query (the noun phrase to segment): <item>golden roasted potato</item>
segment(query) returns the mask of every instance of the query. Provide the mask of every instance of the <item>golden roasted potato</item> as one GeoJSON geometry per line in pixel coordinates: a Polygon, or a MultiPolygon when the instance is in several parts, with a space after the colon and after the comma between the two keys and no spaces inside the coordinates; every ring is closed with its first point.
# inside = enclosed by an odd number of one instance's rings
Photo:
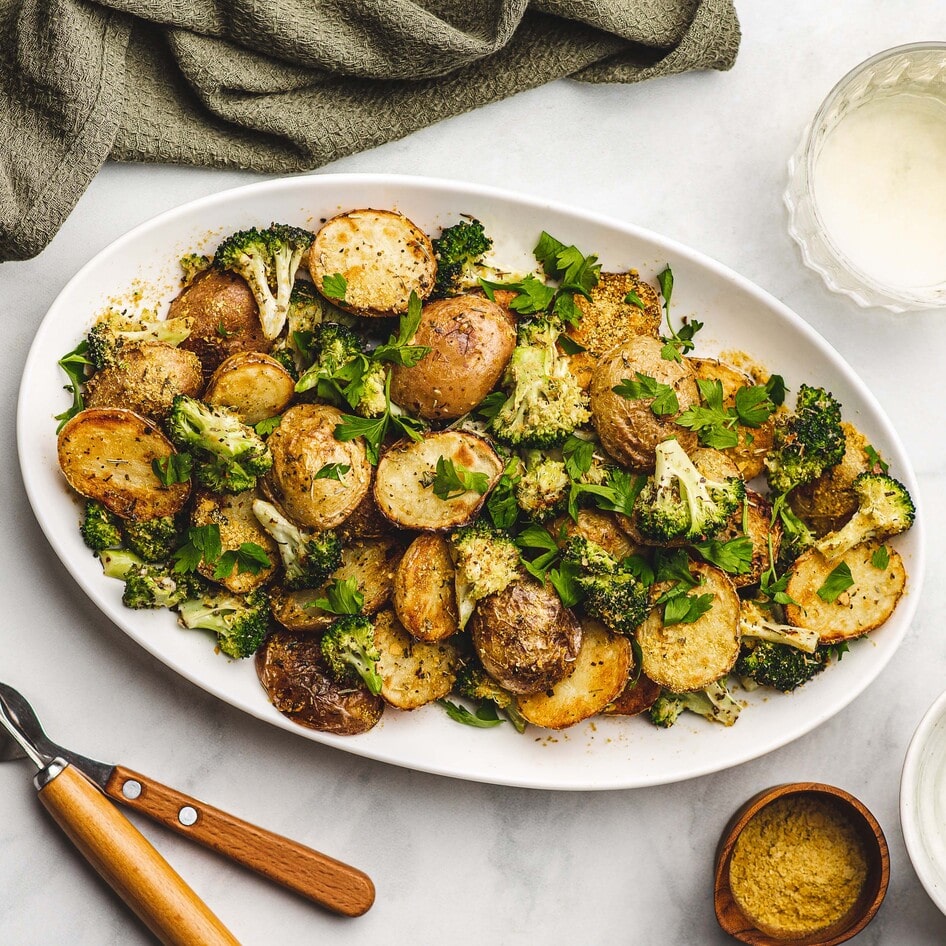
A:
{"type": "Polygon", "coordinates": [[[431,349],[417,364],[410,367],[394,365],[391,372],[391,400],[428,421],[455,419],[471,411],[494,388],[501,377],[515,347],[516,333],[500,306],[480,294],[458,296],[429,303],[424,307],[420,324],[410,344],[426,346],[431,349]]]}
{"type": "Polygon", "coordinates": [[[234,411],[243,423],[253,425],[282,413],[289,405],[295,395],[295,381],[279,362],[262,352],[237,352],[228,358],[216,369],[208,382],[202,399],[209,404],[226,407],[234,411]]]}
{"type": "Polygon", "coordinates": [[[857,546],[836,560],[830,562],[815,549],[811,549],[798,558],[793,565],[786,592],[797,603],[785,605],[786,620],[790,624],[818,631],[822,645],[855,638],[882,625],[892,613],[905,590],[906,574],[900,555],[890,545],[885,546],[888,558],[881,569],[873,560],[884,543],[875,541],[857,546]],[[818,593],[832,572],[842,564],[847,564],[854,582],[832,601],[825,601],[818,593]]]}
{"type": "Polygon", "coordinates": [[[86,384],[85,405],[89,408],[101,408],[114,407],[127,409],[159,421],[170,408],[175,395],[180,394],[196,397],[200,395],[204,383],[200,360],[194,353],[160,341],[148,341],[122,346],[119,361],[94,373],[86,384]]]}
{"type": "Polygon", "coordinates": [[[412,291],[422,300],[430,294],[436,275],[436,260],[430,238],[403,214],[386,210],[360,209],[341,214],[329,220],[320,228],[309,251],[308,264],[315,287],[340,307],[361,316],[382,317],[406,313],[412,291]],[[325,278],[337,275],[345,280],[344,299],[325,288],[325,278]]]}
{"type": "Polygon", "coordinates": [[[447,430],[426,435],[420,442],[406,439],[397,442],[384,453],[377,467],[374,484],[374,496],[381,513],[392,522],[403,528],[426,531],[444,531],[467,524],[473,520],[502,473],[503,463],[489,443],[475,434],[458,430],[447,430]],[[442,458],[472,473],[485,474],[487,485],[485,491],[468,490],[445,500],[434,493],[434,478],[437,465],[442,458]]]}
{"type": "Polygon", "coordinates": [[[659,697],[663,688],[641,672],[636,679],[630,679],[623,691],[610,703],[602,711],[604,715],[634,716],[649,710],[659,697]]]}
{"type": "Polygon", "coordinates": [[[639,551],[639,543],[632,541],[628,533],[621,528],[616,514],[590,508],[583,508],[578,510],[577,522],[569,516],[562,516],[554,520],[549,526],[549,531],[560,545],[573,536],[580,536],[600,546],[618,561],[639,551]]]}
{"type": "MultiPolygon", "coordinates": [[[[729,576],[711,565],[693,563],[689,571],[702,582],[687,593],[693,596],[709,594],[713,596],[712,607],[692,623],[664,625],[662,606],[655,607],[637,630],[636,634],[641,653],[643,673],[659,685],[675,692],[685,692],[703,689],[727,674],[734,665],[740,651],[739,600],[729,576]]],[[[654,601],[671,587],[669,582],[661,582],[653,586],[652,595],[654,601]]]]}
{"type": "Polygon", "coordinates": [[[393,597],[394,608],[401,623],[412,636],[421,641],[433,642],[449,638],[459,630],[459,620],[455,586],[455,570],[449,543],[443,536],[435,534],[422,534],[413,541],[402,558],[395,575],[393,597]]]}
{"type": "Polygon", "coordinates": [[[342,412],[333,407],[320,404],[299,404],[286,411],[279,427],[270,434],[267,443],[273,458],[273,465],[262,481],[263,488],[291,519],[301,526],[322,530],[333,528],[346,520],[362,501],[370,488],[372,471],[362,437],[344,442],[335,439],[334,432],[342,417],[342,412]],[[339,480],[329,477],[319,477],[319,472],[328,464],[342,464],[349,468],[339,480]]]}
{"type": "Polygon", "coordinates": [[[769,544],[771,538],[771,554],[773,561],[778,556],[781,542],[782,528],[780,520],[772,521],[772,507],[768,499],[751,489],[747,489],[745,507],[741,507],[736,511],[723,531],[716,538],[721,544],[746,534],[752,543],[752,558],[749,570],[743,574],[729,574],[736,589],[758,584],[770,563],[770,549],[769,544]]]}
{"type": "Polygon", "coordinates": [[[153,470],[153,461],[166,459],[178,452],[154,422],[130,410],[117,408],[90,408],[79,412],[65,424],[59,434],[57,447],[59,465],[70,486],[79,494],[103,503],[111,512],[125,519],[147,520],[175,514],[182,509],[190,493],[190,482],[164,486],[153,470]]]}
{"type": "Polygon", "coordinates": [[[485,670],[506,689],[518,694],[529,694],[548,689],[568,674],[578,655],[582,633],[581,626],[572,612],[565,608],[553,588],[531,579],[513,582],[503,591],[479,600],[470,622],[473,644],[485,670]]]}
{"type": "Polygon", "coordinates": [[[626,637],[614,634],[599,622],[589,619],[581,621],[582,631],[581,645],[576,659],[567,675],[547,690],[517,697],[517,702],[522,716],[531,723],[544,728],[558,730],[571,726],[600,712],[620,694],[627,683],[633,660],[631,645],[626,637]]]}
{"type": "Polygon", "coordinates": [[[237,549],[244,543],[253,543],[264,549],[270,560],[271,565],[255,574],[249,571],[234,571],[224,579],[214,579],[215,565],[201,562],[197,570],[209,579],[215,580],[234,593],[245,594],[269,581],[280,562],[279,550],[275,540],[261,527],[251,505],[258,496],[255,490],[234,494],[212,493],[201,489],[196,495],[191,511],[191,524],[195,526],[218,525],[223,552],[237,549]]]}
{"type": "Polygon", "coordinates": [[[377,668],[382,680],[381,695],[387,703],[403,710],[412,710],[448,695],[456,680],[459,658],[456,648],[448,641],[426,642],[416,640],[403,628],[392,609],[384,609],[374,617],[374,638],[380,657],[377,668]]]}
{"type": "Polygon", "coordinates": [[[280,629],[271,634],[257,652],[255,659],[257,675],[270,700],[278,711],[300,725],[316,730],[343,735],[353,735],[369,731],[381,718],[384,708],[382,697],[372,695],[365,687],[338,683],[329,674],[322,655],[319,638],[280,629]]]}
{"type": "Polygon", "coordinates": [[[377,538],[390,535],[394,528],[389,520],[383,516],[378,507],[374,497],[373,482],[372,477],[372,486],[352,513],[336,530],[342,541],[346,543],[354,539],[377,538]]]}
{"type": "Polygon", "coordinates": [[[669,437],[676,437],[686,452],[691,453],[697,448],[696,434],[674,423],[675,418],[689,407],[699,403],[699,395],[692,370],[687,365],[661,358],[662,343],[650,336],[637,336],[604,354],[599,361],[590,387],[590,408],[593,422],[603,446],[611,456],[634,471],[648,472],[653,470],[656,445],[669,437]],[[660,417],[651,410],[654,398],[630,399],[615,393],[612,389],[626,380],[636,381],[638,373],[670,386],[676,394],[680,412],[660,417]]]}
{"type": "Polygon", "coordinates": [[[264,335],[255,298],[246,281],[238,275],[211,267],[194,278],[170,304],[168,318],[188,317],[193,320],[191,333],[178,347],[194,352],[200,359],[206,378],[229,356],[239,351],[255,351],[268,352],[273,344],[264,335]]]}

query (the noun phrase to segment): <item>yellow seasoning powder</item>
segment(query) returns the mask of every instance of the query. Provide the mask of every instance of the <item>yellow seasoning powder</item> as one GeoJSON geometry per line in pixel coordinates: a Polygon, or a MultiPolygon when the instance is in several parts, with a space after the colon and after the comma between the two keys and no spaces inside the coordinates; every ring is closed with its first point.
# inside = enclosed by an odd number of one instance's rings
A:
{"type": "Polygon", "coordinates": [[[763,808],[744,827],[734,847],[730,868],[730,886],[738,906],[759,929],[773,936],[788,938],[804,936],[829,927],[844,917],[857,901],[867,877],[867,861],[863,845],[855,828],[834,804],[812,795],[781,797],[763,808]]]}

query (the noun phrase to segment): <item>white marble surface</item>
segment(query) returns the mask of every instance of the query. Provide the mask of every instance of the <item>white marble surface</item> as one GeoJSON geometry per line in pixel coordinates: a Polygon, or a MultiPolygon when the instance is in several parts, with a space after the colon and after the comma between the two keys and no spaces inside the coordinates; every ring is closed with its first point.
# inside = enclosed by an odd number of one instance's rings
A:
{"type": "MultiPolygon", "coordinates": [[[[89,604],[48,548],[27,505],[16,462],[13,423],[18,381],[34,328],[56,294],[81,264],[131,226],[184,201],[256,179],[253,175],[167,167],[109,166],[99,175],[53,244],[37,260],[0,266],[0,300],[7,337],[8,364],[1,376],[3,414],[2,489],[5,510],[0,677],[30,693],[55,738],[89,755],[119,761],[367,870],[378,885],[377,905],[361,920],[340,920],[147,823],[143,830],[247,946],[289,942],[502,944],[723,943],[712,909],[712,854],[720,831],[737,804],[761,788],[786,780],[821,780],[847,788],[867,802],[887,833],[893,861],[886,905],[857,943],[923,946],[946,941],[946,922],[919,885],[903,846],[897,807],[901,763],[913,728],[946,683],[946,643],[939,618],[946,603],[946,567],[934,551],[914,627],[881,678],[833,720],[793,744],[734,770],[663,788],[605,793],[541,792],[459,782],[363,760],[268,727],[195,689],[130,642],[89,604]]],[[[804,316],[846,356],[892,416],[919,473],[928,523],[942,522],[946,445],[932,425],[946,396],[942,357],[946,334],[942,311],[899,317],[861,310],[829,292],[806,270],[788,236],[781,199],[787,159],[820,100],[847,69],[883,47],[942,36],[946,15],[935,0],[838,0],[834,4],[748,0],[739,4],[745,40],[733,72],[682,76],[631,87],[597,87],[561,82],[452,120],[324,169],[425,174],[480,182],[558,199],[652,228],[700,249],[754,280],[804,316]]],[[[147,933],[76,854],[40,808],[30,784],[31,768],[21,762],[0,766],[0,942],[14,946],[110,946],[153,942],[147,933]]]]}

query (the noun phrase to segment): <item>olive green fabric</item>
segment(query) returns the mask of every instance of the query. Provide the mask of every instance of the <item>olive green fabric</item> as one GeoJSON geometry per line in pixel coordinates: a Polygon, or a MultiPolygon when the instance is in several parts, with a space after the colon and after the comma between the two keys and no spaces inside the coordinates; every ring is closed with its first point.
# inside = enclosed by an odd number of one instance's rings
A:
{"type": "Polygon", "coordinates": [[[249,169],[274,173],[299,172],[403,136],[420,127],[564,76],[588,82],[629,82],[696,69],[729,69],[734,62],[741,34],[731,0],[347,0],[0,0],[0,259],[24,259],[36,254],[49,242],[105,160],[159,162],[249,169]]]}

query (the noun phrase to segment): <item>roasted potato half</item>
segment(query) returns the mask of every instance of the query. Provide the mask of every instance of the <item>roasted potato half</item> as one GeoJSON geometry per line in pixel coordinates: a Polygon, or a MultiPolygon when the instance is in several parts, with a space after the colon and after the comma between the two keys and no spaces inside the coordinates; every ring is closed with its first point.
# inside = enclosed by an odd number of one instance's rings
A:
{"type": "Polygon", "coordinates": [[[375,642],[380,655],[378,671],[382,679],[381,695],[387,703],[403,710],[412,710],[448,695],[456,680],[459,658],[456,648],[449,641],[429,642],[418,641],[405,630],[392,610],[384,609],[374,617],[375,642]]]}
{"type": "Polygon", "coordinates": [[[578,509],[577,521],[568,516],[562,516],[554,520],[549,526],[549,530],[561,546],[569,538],[577,535],[597,544],[618,561],[640,550],[640,545],[631,539],[627,532],[622,529],[615,514],[591,508],[578,509]]]}
{"type": "Polygon", "coordinates": [[[204,382],[200,360],[194,353],[160,341],[147,341],[123,346],[119,361],[94,373],[86,384],[85,405],[89,408],[101,408],[114,407],[127,409],[156,420],[162,419],[170,408],[175,395],[180,394],[196,397],[200,395],[204,382]]]}
{"type": "Polygon", "coordinates": [[[411,343],[428,347],[430,351],[414,366],[393,365],[391,375],[391,398],[395,403],[428,420],[455,419],[471,411],[496,386],[515,348],[516,334],[501,307],[484,296],[474,294],[458,296],[429,303],[424,307],[420,324],[411,343]]]}
{"type": "Polygon", "coordinates": [[[365,317],[385,317],[406,312],[412,291],[422,300],[430,294],[436,275],[436,260],[430,238],[403,214],[386,210],[360,209],[341,214],[329,220],[320,228],[309,251],[308,267],[316,288],[343,309],[365,317]],[[345,280],[344,298],[338,298],[335,292],[326,290],[325,279],[337,275],[345,280]]]}
{"type": "Polygon", "coordinates": [[[79,494],[102,502],[111,512],[125,519],[147,520],[176,514],[184,507],[190,492],[190,483],[178,483],[165,487],[156,476],[152,466],[154,460],[166,458],[178,452],[155,423],[130,410],[117,408],[90,408],[79,412],[65,424],[59,434],[57,447],[59,465],[70,486],[79,494]]]}
{"type": "Polygon", "coordinates": [[[485,670],[506,689],[516,694],[531,694],[548,689],[567,675],[575,662],[581,644],[582,630],[577,618],[564,605],[551,587],[530,579],[512,583],[503,591],[480,600],[477,604],[470,622],[473,644],[485,670]]]}
{"type": "MultiPolygon", "coordinates": [[[[716,567],[693,563],[690,571],[701,583],[687,593],[696,596],[709,594],[713,596],[712,607],[692,623],[664,625],[662,606],[656,606],[637,630],[637,639],[640,647],[642,671],[657,684],[678,693],[703,689],[727,674],[732,668],[739,654],[740,644],[739,616],[740,612],[739,598],[728,576],[716,567]]],[[[670,583],[662,582],[655,585],[652,592],[654,600],[669,589],[670,583]]]]}
{"type": "Polygon", "coordinates": [[[606,715],[612,715],[631,716],[638,715],[648,710],[657,700],[663,688],[641,672],[634,680],[633,676],[619,695],[601,711],[606,715]]]}
{"type": "Polygon", "coordinates": [[[255,664],[258,677],[270,700],[278,711],[300,725],[320,731],[344,735],[354,735],[368,731],[380,720],[384,709],[383,699],[370,693],[365,687],[338,683],[330,676],[322,656],[319,637],[302,635],[285,630],[278,630],[269,636],[255,656],[255,664]]]}
{"type": "Polygon", "coordinates": [[[489,443],[475,434],[456,430],[427,434],[421,442],[405,439],[394,444],[381,458],[375,475],[374,496],[379,509],[386,518],[400,527],[422,531],[445,531],[467,524],[473,520],[502,473],[503,463],[489,443]],[[484,492],[469,490],[445,499],[438,497],[433,488],[436,469],[440,460],[449,461],[470,472],[486,475],[486,488],[484,492]]]}
{"type": "Polygon", "coordinates": [[[226,359],[214,372],[207,384],[203,399],[207,403],[226,407],[234,411],[243,423],[253,425],[282,413],[289,405],[295,395],[295,383],[292,377],[278,361],[261,352],[239,352],[226,359]]]}
{"type": "Polygon", "coordinates": [[[249,571],[234,571],[224,579],[214,579],[215,566],[202,561],[197,570],[209,579],[217,580],[229,590],[238,594],[244,594],[268,582],[274,573],[280,561],[279,549],[275,541],[260,525],[252,509],[253,502],[258,496],[255,490],[234,494],[211,493],[201,490],[195,497],[191,512],[191,522],[193,526],[217,525],[219,529],[222,551],[236,550],[244,543],[253,543],[264,549],[270,559],[271,565],[254,574],[249,571]]]}
{"type": "Polygon", "coordinates": [[[422,534],[411,543],[399,564],[394,578],[393,604],[399,620],[405,629],[418,640],[432,642],[446,639],[458,632],[459,620],[455,588],[455,570],[448,540],[439,534],[422,534]]]}
{"type": "Polygon", "coordinates": [[[582,621],[582,639],[578,655],[567,676],[544,691],[518,697],[517,701],[522,716],[531,723],[544,728],[558,730],[571,726],[600,712],[620,694],[627,683],[633,660],[630,641],[625,637],[613,634],[600,623],[589,619],[582,621]]]}
{"type": "MultiPolygon", "coordinates": [[[[833,643],[858,637],[882,625],[893,612],[906,587],[906,574],[900,555],[890,546],[886,545],[887,557],[883,568],[875,564],[875,555],[884,544],[878,541],[857,546],[837,560],[828,562],[815,548],[806,552],[794,563],[786,592],[797,603],[785,605],[786,621],[793,625],[818,631],[821,644],[833,643]],[[830,574],[843,562],[850,570],[854,583],[832,601],[825,601],[818,593],[824,586],[830,574]]],[[[882,555],[877,562],[884,562],[882,555]]]]}
{"type": "Polygon", "coordinates": [[[168,318],[188,317],[194,321],[190,334],[178,347],[194,352],[201,361],[205,377],[209,377],[220,364],[231,355],[243,351],[269,351],[273,343],[264,335],[255,298],[246,281],[238,275],[212,267],[195,277],[170,304],[168,318]]]}
{"type": "Polygon", "coordinates": [[[676,424],[673,420],[689,407],[699,403],[699,393],[692,370],[687,364],[661,358],[661,342],[649,336],[637,336],[605,353],[598,362],[590,388],[590,408],[594,425],[604,448],[614,458],[634,471],[648,472],[653,470],[656,445],[671,436],[676,438],[687,453],[691,453],[697,448],[697,438],[693,432],[676,424]],[[626,380],[636,381],[638,372],[670,386],[676,395],[680,411],[671,415],[656,415],[652,409],[654,398],[630,399],[616,393],[613,388],[626,380]]]}
{"type": "Polygon", "coordinates": [[[752,545],[752,556],[749,570],[742,574],[730,574],[730,578],[737,589],[759,584],[763,573],[769,566],[770,538],[772,559],[777,558],[781,544],[782,528],[779,520],[772,522],[772,506],[766,498],[751,489],[747,489],[745,507],[740,507],[727,526],[715,539],[721,544],[746,534],[752,545]]]}
{"type": "Polygon", "coordinates": [[[263,488],[293,521],[302,526],[322,530],[334,528],[347,519],[363,500],[370,488],[372,471],[362,438],[344,442],[337,440],[334,435],[335,427],[341,422],[342,412],[333,407],[320,404],[299,404],[286,411],[279,427],[270,434],[267,442],[273,458],[273,466],[263,481],[263,488]],[[349,468],[340,479],[319,477],[319,473],[327,464],[341,464],[349,468]]]}

